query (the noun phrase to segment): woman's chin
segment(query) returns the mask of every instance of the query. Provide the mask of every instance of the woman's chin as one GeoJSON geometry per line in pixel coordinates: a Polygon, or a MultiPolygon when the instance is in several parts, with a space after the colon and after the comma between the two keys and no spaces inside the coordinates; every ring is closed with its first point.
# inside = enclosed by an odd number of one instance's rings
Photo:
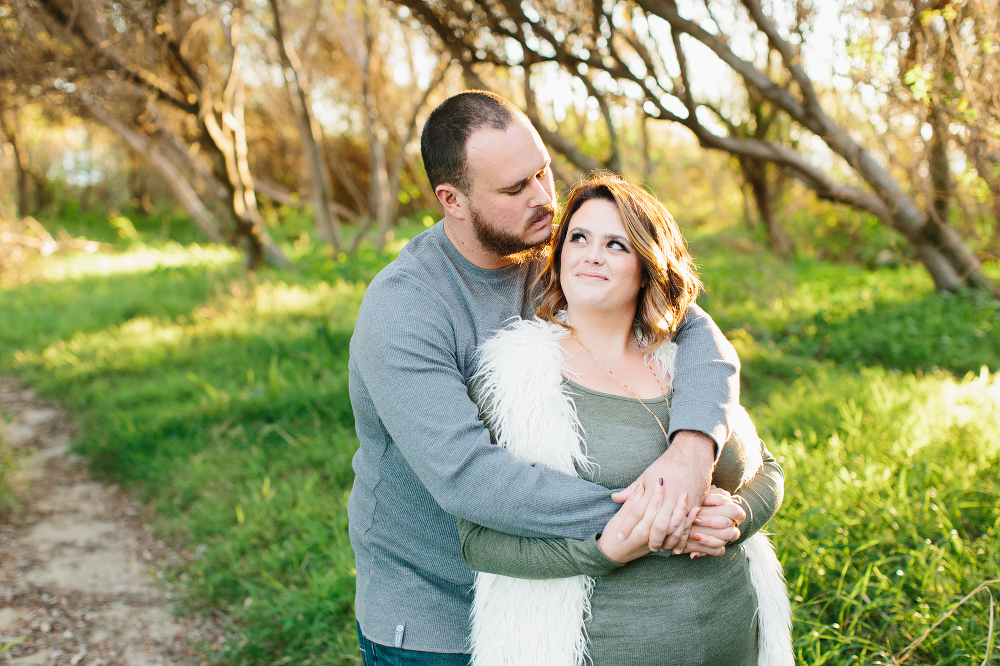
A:
{"type": "Polygon", "coordinates": [[[589,298],[585,297],[581,298],[577,298],[571,301],[567,298],[567,310],[579,314],[592,314],[596,315],[625,314],[630,311],[634,317],[635,301],[623,303],[619,300],[606,298],[606,297],[595,296],[589,298]]]}

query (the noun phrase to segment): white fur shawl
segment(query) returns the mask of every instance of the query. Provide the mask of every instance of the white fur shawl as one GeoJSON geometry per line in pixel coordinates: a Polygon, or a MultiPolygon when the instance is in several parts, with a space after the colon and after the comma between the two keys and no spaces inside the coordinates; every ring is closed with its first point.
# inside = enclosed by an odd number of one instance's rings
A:
{"type": "MultiPolygon", "coordinates": [[[[484,417],[497,442],[521,460],[577,476],[576,467],[590,467],[574,403],[562,385],[563,365],[559,340],[569,334],[564,327],[538,320],[521,320],[482,344],[480,366],[475,382],[480,389],[480,403],[487,406],[484,417]]],[[[474,666],[582,666],[587,658],[587,639],[584,622],[589,615],[593,579],[585,576],[542,580],[527,580],[477,572],[474,588],[471,639],[474,666]]],[[[790,610],[780,565],[766,536],[759,533],[743,543],[749,562],[751,580],[757,593],[759,618],[759,666],[791,666],[790,610]]],[[[661,377],[672,377],[677,345],[668,342],[657,349],[650,361],[661,377]]]]}

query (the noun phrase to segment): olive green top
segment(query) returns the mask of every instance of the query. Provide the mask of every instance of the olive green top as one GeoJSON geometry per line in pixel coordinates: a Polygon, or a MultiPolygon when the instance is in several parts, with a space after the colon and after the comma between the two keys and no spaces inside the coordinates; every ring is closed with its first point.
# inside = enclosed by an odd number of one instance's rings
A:
{"type": "MultiPolygon", "coordinates": [[[[475,570],[522,578],[556,578],[582,574],[597,577],[591,599],[592,615],[586,624],[594,666],[711,664],[721,666],[755,666],[757,657],[756,600],[740,542],[759,530],[777,512],[783,493],[783,472],[754,433],[736,432],[723,448],[712,482],[733,493],[747,513],[740,540],[730,544],[722,557],[652,556],[622,566],[607,558],[596,544],[597,534],[584,541],[517,537],[497,532],[460,519],[458,524],[465,560],[475,570]],[[761,448],[764,464],[752,480],[740,488],[744,441],[761,448]]],[[[666,441],[651,414],[635,399],[597,392],[564,379],[573,393],[593,470],[578,470],[581,477],[614,489],[627,486],[666,450],[666,441]]],[[[665,398],[642,401],[667,425],[669,407],[665,398]]]]}

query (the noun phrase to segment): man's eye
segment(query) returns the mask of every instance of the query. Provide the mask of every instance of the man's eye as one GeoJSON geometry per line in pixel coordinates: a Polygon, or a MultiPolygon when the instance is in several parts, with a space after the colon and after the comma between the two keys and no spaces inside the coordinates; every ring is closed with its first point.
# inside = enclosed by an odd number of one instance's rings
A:
{"type": "Polygon", "coordinates": [[[505,193],[509,195],[516,195],[521,193],[526,185],[522,184],[515,189],[505,190],[505,193]]]}

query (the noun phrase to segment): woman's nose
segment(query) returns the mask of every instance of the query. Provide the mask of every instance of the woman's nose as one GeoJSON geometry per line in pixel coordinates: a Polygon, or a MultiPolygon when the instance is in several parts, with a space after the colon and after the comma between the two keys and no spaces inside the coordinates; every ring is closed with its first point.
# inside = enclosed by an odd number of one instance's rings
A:
{"type": "Polygon", "coordinates": [[[588,248],[586,259],[589,263],[595,264],[599,264],[603,263],[603,254],[602,249],[599,245],[595,243],[588,248]]]}

